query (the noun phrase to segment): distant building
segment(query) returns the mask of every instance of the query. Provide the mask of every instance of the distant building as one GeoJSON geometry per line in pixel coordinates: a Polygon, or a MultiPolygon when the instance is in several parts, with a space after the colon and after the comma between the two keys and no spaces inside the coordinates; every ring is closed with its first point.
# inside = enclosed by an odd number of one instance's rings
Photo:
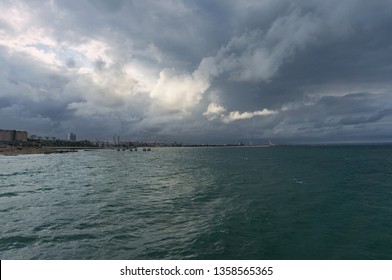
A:
{"type": "Polygon", "coordinates": [[[67,133],[67,138],[65,138],[69,141],[76,141],[76,134],[75,134],[71,132],[69,133],[67,133]]]}
{"type": "Polygon", "coordinates": [[[28,133],[25,131],[7,130],[0,130],[0,142],[6,142],[23,141],[27,141],[27,139],[28,133]]]}

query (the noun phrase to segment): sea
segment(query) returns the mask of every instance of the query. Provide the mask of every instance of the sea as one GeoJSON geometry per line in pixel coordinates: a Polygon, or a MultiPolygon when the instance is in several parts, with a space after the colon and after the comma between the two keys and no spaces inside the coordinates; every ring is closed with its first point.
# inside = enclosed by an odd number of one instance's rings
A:
{"type": "Polygon", "coordinates": [[[56,259],[159,260],[198,260],[232,259],[239,260],[352,260],[392,259],[392,146],[383,145],[331,146],[218,147],[185,147],[153,148],[150,152],[108,149],[61,154],[48,154],[0,156],[0,259],[56,259]]]}

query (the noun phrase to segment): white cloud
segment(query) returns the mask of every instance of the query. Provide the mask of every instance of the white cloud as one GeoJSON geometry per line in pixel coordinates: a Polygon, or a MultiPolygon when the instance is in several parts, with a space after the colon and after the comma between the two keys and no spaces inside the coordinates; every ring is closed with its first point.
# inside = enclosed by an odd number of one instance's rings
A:
{"type": "Polygon", "coordinates": [[[246,112],[240,113],[242,112],[236,111],[231,112],[226,116],[224,117],[222,121],[226,123],[228,123],[239,120],[245,120],[250,119],[257,116],[267,116],[277,114],[278,112],[273,110],[263,109],[264,110],[260,110],[251,112],[246,112]]]}
{"type": "Polygon", "coordinates": [[[224,114],[226,111],[226,110],[222,105],[214,103],[210,103],[208,107],[206,112],[203,113],[204,116],[207,117],[208,120],[213,120],[220,119],[224,118],[224,114]]]}
{"type": "Polygon", "coordinates": [[[207,119],[211,121],[214,120],[219,120],[227,124],[235,121],[242,120],[247,120],[253,118],[257,116],[266,116],[273,115],[278,113],[278,111],[265,109],[265,108],[261,110],[250,112],[245,112],[233,111],[226,113],[227,109],[221,105],[213,102],[209,104],[209,105],[206,112],[202,113],[207,119]]]}
{"type": "Polygon", "coordinates": [[[53,49],[59,47],[55,40],[46,34],[45,30],[41,28],[31,27],[26,30],[28,31],[18,35],[1,34],[0,39],[0,46],[5,47],[8,53],[13,54],[22,54],[27,56],[33,58],[39,62],[44,63],[50,67],[59,67],[62,63],[60,59],[59,59],[53,49]]]}
{"type": "Polygon", "coordinates": [[[101,60],[108,64],[112,64],[113,60],[110,54],[110,44],[103,39],[93,39],[87,38],[89,39],[84,40],[80,43],[67,43],[66,47],[70,50],[76,51],[76,53],[85,57],[86,57],[91,64],[96,61],[101,60]]]}
{"type": "Polygon", "coordinates": [[[5,6],[1,7],[3,11],[0,14],[0,21],[6,23],[8,27],[17,32],[20,32],[27,29],[29,27],[33,20],[33,16],[26,6],[21,3],[15,3],[14,5],[10,6],[5,6]]]}
{"type": "Polygon", "coordinates": [[[185,112],[199,103],[202,98],[203,93],[209,88],[209,81],[195,71],[193,74],[184,74],[176,75],[174,71],[170,69],[165,69],[160,72],[159,78],[155,86],[150,93],[150,97],[159,103],[157,105],[170,110],[185,112]]]}

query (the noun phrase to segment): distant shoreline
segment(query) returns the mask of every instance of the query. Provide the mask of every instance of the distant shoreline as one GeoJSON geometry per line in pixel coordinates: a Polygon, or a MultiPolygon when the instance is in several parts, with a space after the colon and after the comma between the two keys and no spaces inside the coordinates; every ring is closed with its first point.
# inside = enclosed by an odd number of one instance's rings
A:
{"type": "MultiPolygon", "coordinates": [[[[84,150],[89,151],[89,150],[106,149],[118,149],[123,147],[80,147],[73,147],[47,146],[41,147],[33,146],[35,147],[27,146],[11,146],[1,147],[0,145],[0,156],[13,156],[31,154],[56,154],[65,153],[76,152],[80,150],[84,150]]],[[[174,148],[176,147],[181,148],[266,148],[299,147],[336,147],[340,146],[344,147],[349,146],[369,146],[373,147],[382,146],[391,146],[392,143],[334,143],[330,144],[295,144],[287,145],[289,144],[270,145],[266,144],[254,145],[227,145],[223,144],[201,145],[193,145],[171,146],[163,146],[161,147],[174,148]]],[[[159,146],[154,148],[161,148],[159,146]]],[[[142,146],[138,146],[139,148],[142,146]]]]}
{"type": "Polygon", "coordinates": [[[80,150],[90,150],[95,149],[97,148],[85,147],[15,147],[10,146],[6,147],[0,147],[0,156],[13,156],[29,154],[44,154],[65,153],[76,152],[80,150]]]}

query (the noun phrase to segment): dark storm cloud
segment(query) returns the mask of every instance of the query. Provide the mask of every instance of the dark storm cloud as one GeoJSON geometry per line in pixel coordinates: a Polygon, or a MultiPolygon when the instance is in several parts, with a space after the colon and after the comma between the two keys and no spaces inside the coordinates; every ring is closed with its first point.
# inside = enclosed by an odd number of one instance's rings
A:
{"type": "Polygon", "coordinates": [[[380,111],[368,116],[347,117],[341,120],[339,123],[346,125],[351,125],[367,123],[376,122],[382,119],[387,116],[391,115],[392,113],[392,109],[386,109],[381,111],[380,111]]]}
{"type": "Polygon", "coordinates": [[[270,138],[277,142],[368,141],[387,140],[391,139],[392,85],[390,80],[392,68],[392,3],[388,1],[257,1],[248,0],[244,1],[64,1],[49,2],[35,1],[4,2],[0,4],[0,49],[0,106],[1,126],[63,136],[68,131],[73,131],[86,138],[102,138],[111,139],[113,134],[123,134],[130,138],[169,139],[192,142],[264,142],[270,138]]]}

